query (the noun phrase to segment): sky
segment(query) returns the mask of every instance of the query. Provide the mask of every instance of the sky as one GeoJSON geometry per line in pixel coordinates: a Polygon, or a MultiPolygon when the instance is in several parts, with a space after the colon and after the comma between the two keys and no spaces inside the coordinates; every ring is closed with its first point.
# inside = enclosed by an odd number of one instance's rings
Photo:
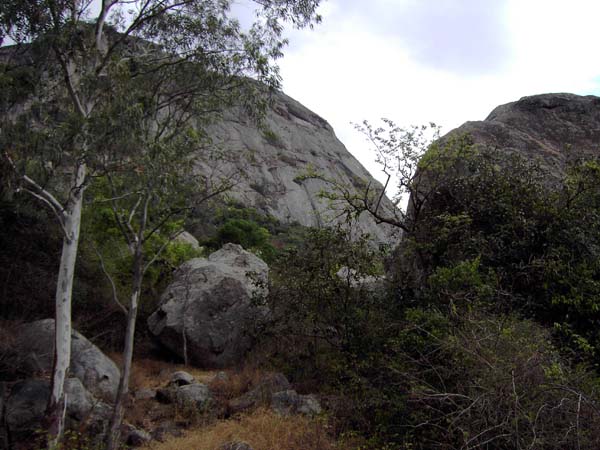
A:
{"type": "Polygon", "coordinates": [[[596,0],[373,0],[325,0],[320,9],[324,20],[312,30],[288,30],[290,43],[279,63],[285,92],[328,121],[347,148],[378,179],[384,178],[377,165],[367,143],[352,125],[366,119],[374,123],[384,116],[405,127],[434,122],[442,127],[442,134],[469,120],[482,120],[498,105],[517,100],[523,96],[551,92],[567,92],[600,95],[600,1],[596,0]]]}

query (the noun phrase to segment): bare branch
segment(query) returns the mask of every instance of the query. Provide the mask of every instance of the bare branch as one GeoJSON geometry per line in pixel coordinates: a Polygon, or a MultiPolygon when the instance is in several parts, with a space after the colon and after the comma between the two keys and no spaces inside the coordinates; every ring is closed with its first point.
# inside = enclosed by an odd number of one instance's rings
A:
{"type": "Polygon", "coordinates": [[[22,191],[27,193],[47,205],[54,214],[57,219],[65,237],[68,238],[69,236],[65,226],[65,218],[63,214],[55,209],[54,205],[47,200],[44,196],[40,195],[29,189],[25,188],[20,188],[22,189],[17,189],[17,192],[22,191]]]}
{"type": "Polygon", "coordinates": [[[118,306],[125,315],[127,315],[128,311],[126,307],[121,303],[118,297],[116,286],[112,277],[107,270],[104,263],[104,260],[100,252],[94,244],[94,249],[98,257],[100,262],[101,268],[111,285],[113,295],[113,299],[118,306]]]}

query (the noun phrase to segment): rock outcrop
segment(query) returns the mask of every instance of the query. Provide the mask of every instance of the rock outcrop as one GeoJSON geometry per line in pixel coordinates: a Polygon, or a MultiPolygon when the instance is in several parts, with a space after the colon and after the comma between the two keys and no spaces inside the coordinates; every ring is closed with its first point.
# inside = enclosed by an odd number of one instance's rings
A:
{"type": "Polygon", "coordinates": [[[266,283],[268,268],[264,262],[238,245],[226,244],[222,249],[210,255],[208,259],[198,258],[188,261],[179,268],[172,283],[168,287],[162,297],[159,308],[148,318],[149,329],[165,347],[184,358],[184,337],[188,360],[193,364],[205,367],[227,367],[241,360],[250,346],[251,340],[247,333],[247,326],[265,316],[266,310],[253,304],[254,295],[263,292],[256,282],[266,283]]]}
{"type": "MultiPolygon", "coordinates": [[[[452,139],[458,138],[458,143],[472,143],[475,149],[490,152],[499,171],[503,170],[502,164],[506,161],[504,169],[514,160],[508,156],[513,155],[538,165],[542,170],[538,172],[548,189],[553,189],[564,175],[568,159],[576,156],[600,156],[600,97],[561,93],[525,96],[517,101],[496,107],[484,121],[470,121],[451,131],[441,138],[426,157],[438,158],[437,151],[450,157],[447,161],[441,160],[443,164],[429,164],[430,169],[422,171],[416,191],[417,199],[410,198],[408,214],[413,220],[416,216],[423,226],[413,236],[422,242],[430,242],[434,240],[428,227],[431,216],[448,210],[453,202],[462,202],[459,191],[449,192],[453,189],[451,180],[455,177],[469,176],[473,174],[460,156],[456,161],[452,152],[457,149],[452,139]],[[420,210],[415,210],[414,205],[419,205],[420,210]],[[441,174],[439,167],[444,167],[441,174]]],[[[421,258],[414,258],[410,249],[401,244],[395,253],[394,260],[401,261],[399,265],[404,278],[413,278],[416,286],[423,285],[426,264],[421,258]]],[[[393,272],[398,270],[398,265],[391,268],[393,272]]]]}
{"type": "MultiPolygon", "coordinates": [[[[328,122],[293,99],[282,93],[277,93],[268,109],[263,130],[259,128],[242,112],[233,109],[225,114],[224,120],[208,129],[213,142],[221,147],[230,160],[226,163],[219,161],[218,172],[227,176],[237,173],[244,173],[230,195],[242,204],[253,207],[286,223],[296,222],[306,226],[319,226],[335,223],[338,213],[331,211],[329,201],[320,197],[321,192],[332,192],[332,186],[321,179],[303,177],[309,172],[313,172],[346,187],[353,193],[363,192],[366,182],[381,187],[360,163],[354,158],[337,138],[328,122]]],[[[384,224],[378,225],[368,214],[363,213],[358,224],[360,231],[370,233],[375,240],[388,243],[394,240],[395,230],[384,224]]],[[[382,204],[382,210],[390,211],[395,207],[386,198],[382,204]]],[[[205,174],[213,170],[207,166],[200,165],[199,170],[205,174]]]]}
{"type": "MultiPolygon", "coordinates": [[[[234,176],[236,183],[229,195],[248,207],[253,207],[286,223],[296,222],[306,226],[320,226],[337,222],[338,213],[330,211],[329,201],[319,197],[322,191],[331,191],[331,185],[319,179],[303,177],[309,172],[319,174],[354,193],[363,192],[366,185],[370,183],[372,190],[381,186],[335,136],[334,130],[328,122],[295,100],[281,92],[274,92],[262,126],[258,126],[242,106],[226,110],[222,118],[201,132],[206,132],[218,149],[213,152],[202,148],[197,167],[198,173],[208,177],[213,180],[220,178],[229,179],[234,176]],[[243,173],[239,178],[234,175],[243,173]]],[[[384,224],[378,224],[366,213],[360,217],[358,227],[360,231],[370,233],[375,240],[388,243],[396,239],[396,230],[384,224]]],[[[17,61],[24,63],[38,56],[26,45],[3,47],[0,51],[0,62],[17,61]]],[[[386,198],[381,205],[382,213],[395,207],[386,198]]],[[[26,105],[18,105],[13,113],[20,112],[26,105]]]]}
{"type": "Polygon", "coordinates": [[[581,96],[564,93],[525,96],[518,101],[499,106],[492,111],[485,120],[467,122],[447,135],[443,140],[453,135],[464,134],[470,135],[474,143],[508,152],[515,152],[524,157],[539,160],[542,165],[553,173],[558,175],[564,168],[568,152],[581,152],[585,154],[600,155],[600,97],[592,96],[581,96]]]}
{"type": "MultiPolygon", "coordinates": [[[[85,388],[97,397],[110,402],[114,401],[118,388],[120,372],[115,363],[93,344],[74,329],[72,335],[71,352],[70,375],[79,379],[85,388]]],[[[54,346],[54,319],[45,319],[21,325],[16,331],[16,340],[14,348],[14,368],[26,374],[31,375],[38,373],[50,373],[52,369],[54,346]]]]}

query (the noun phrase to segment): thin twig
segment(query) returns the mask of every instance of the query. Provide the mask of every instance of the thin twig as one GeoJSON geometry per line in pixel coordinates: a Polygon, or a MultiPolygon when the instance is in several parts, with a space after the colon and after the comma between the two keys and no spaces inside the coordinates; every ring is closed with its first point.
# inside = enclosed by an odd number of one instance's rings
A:
{"type": "Polygon", "coordinates": [[[94,244],[93,247],[99,259],[102,270],[105,275],[109,281],[111,285],[113,294],[113,299],[117,304],[125,315],[127,315],[128,311],[126,307],[119,301],[116,286],[112,277],[108,272],[105,266],[103,258],[100,252],[94,244]]]}

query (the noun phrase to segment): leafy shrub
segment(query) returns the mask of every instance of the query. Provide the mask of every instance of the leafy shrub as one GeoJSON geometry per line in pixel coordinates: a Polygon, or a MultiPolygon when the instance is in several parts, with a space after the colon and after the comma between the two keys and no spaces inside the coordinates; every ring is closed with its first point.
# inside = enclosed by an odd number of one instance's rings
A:
{"type": "Polygon", "coordinates": [[[553,449],[574,448],[596,449],[600,444],[598,398],[598,383],[592,371],[569,364],[551,343],[550,333],[535,323],[509,316],[472,315],[464,318],[459,326],[449,328],[445,336],[434,335],[416,323],[411,333],[426,334],[430,343],[426,351],[399,352],[393,366],[402,373],[406,384],[407,414],[403,423],[398,423],[396,428],[402,435],[401,443],[415,449],[446,448],[477,448],[494,449],[517,448],[553,449]]]}
{"type": "Polygon", "coordinates": [[[260,226],[255,222],[243,219],[228,219],[219,229],[217,233],[217,239],[220,245],[229,242],[239,244],[246,248],[260,248],[266,246],[269,240],[270,234],[266,228],[260,226]]]}
{"type": "Polygon", "coordinates": [[[375,312],[378,298],[371,285],[364,282],[365,277],[372,277],[382,272],[378,253],[369,247],[366,235],[356,241],[351,241],[349,232],[341,229],[314,229],[309,231],[306,241],[298,247],[285,250],[272,266],[272,283],[268,300],[274,314],[272,333],[276,334],[275,342],[280,351],[287,353],[286,349],[294,349],[290,371],[302,371],[302,377],[316,376],[323,368],[321,358],[330,369],[336,364],[336,355],[348,359],[358,357],[365,349],[365,331],[369,326],[369,322],[377,319],[375,312]]]}

